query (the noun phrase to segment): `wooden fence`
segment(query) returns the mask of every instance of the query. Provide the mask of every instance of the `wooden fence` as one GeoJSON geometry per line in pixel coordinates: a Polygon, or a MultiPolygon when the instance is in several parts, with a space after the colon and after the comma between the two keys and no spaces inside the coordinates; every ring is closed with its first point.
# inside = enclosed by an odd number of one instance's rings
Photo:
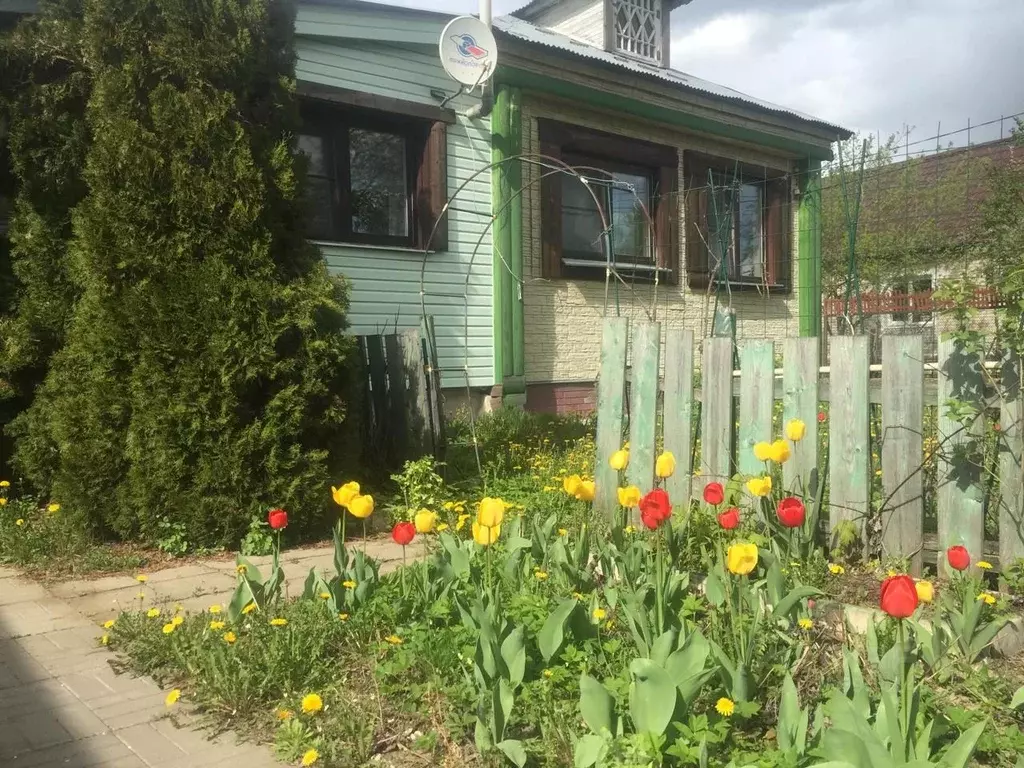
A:
{"type": "Polygon", "coordinates": [[[598,387],[596,507],[609,514],[616,506],[617,475],[607,461],[623,440],[626,382],[629,386],[629,481],[645,491],[653,485],[658,406],[660,401],[664,449],[674,452],[678,469],[665,485],[673,500],[688,499],[710,481],[764,471],[751,452],[755,442],[772,440],[774,402],[781,399],[783,423],[796,418],[806,423],[807,436],[793,447],[792,458],[783,466],[786,489],[804,488],[811,497],[819,482],[828,482],[827,510],[821,510],[829,532],[846,519],[862,530],[866,520],[879,516],[883,556],[906,558],[913,573],[920,574],[926,541],[923,522],[924,406],[938,406],[938,438],[937,537],[927,543],[940,550],[961,543],[977,557],[985,548],[981,469],[965,450],[982,428],[983,418],[950,418],[949,400],[973,403],[979,411],[999,409],[999,509],[998,558],[1005,563],[1024,557],[1024,477],[1021,470],[1022,432],[1021,370],[1016,361],[1006,361],[996,373],[1002,377],[997,388],[990,386],[983,361],[949,341],[941,343],[938,365],[926,366],[922,359],[922,339],[918,336],[885,336],[882,366],[871,366],[866,336],[839,336],[831,339],[831,368],[820,368],[818,338],[785,339],[778,351],[770,340],[741,341],[737,352],[730,338],[708,338],[701,343],[700,388],[694,388],[695,350],[693,331],[668,329],[664,349],[664,378],[659,377],[662,350],[660,323],[636,323],[632,328],[632,365],[627,375],[628,322],[624,317],[605,320],[598,387]],[[881,406],[881,494],[872,502],[870,411],[873,403],[881,406]],[[828,402],[828,467],[819,467],[819,403],[828,402]],[[700,430],[699,479],[695,481],[691,464],[696,427],[700,430]],[[775,352],[782,351],[781,372],[775,368],[775,352]]]}
{"type": "Polygon", "coordinates": [[[414,328],[394,334],[359,336],[358,342],[363,368],[363,422],[364,444],[369,450],[371,460],[388,468],[397,468],[406,460],[432,453],[439,460],[443,458],[445,445],[443,415],[440,394],[440,380],[431,325],[429,321],[422,329],[414,328]]]}

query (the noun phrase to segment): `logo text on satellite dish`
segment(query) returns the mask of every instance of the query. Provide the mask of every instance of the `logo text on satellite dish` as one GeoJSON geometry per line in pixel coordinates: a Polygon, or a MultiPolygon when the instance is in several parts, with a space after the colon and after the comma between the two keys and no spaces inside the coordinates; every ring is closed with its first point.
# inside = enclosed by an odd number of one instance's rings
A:
{"type": "Polygon", "coordinates": [[[477,60],[482,58],[488,55],[488,50],[478,45],[474,37],[469,34],[462,34],[460,35],[453,35],[451,39],[456,45],[456,49],[461,57],[477,60]]]}

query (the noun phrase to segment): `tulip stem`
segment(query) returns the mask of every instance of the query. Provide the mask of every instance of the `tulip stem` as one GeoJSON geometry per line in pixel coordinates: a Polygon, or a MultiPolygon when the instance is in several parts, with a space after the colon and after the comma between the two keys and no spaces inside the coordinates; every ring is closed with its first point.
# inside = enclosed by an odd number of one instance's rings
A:
{"type": "Polygon", "coordinates": [[[906,760],[907,746],[912,738],[910,717],[909,692],[912,668],[907,662],[906,652],[905,619],[898,619],[897,626],[897,633],[900,652],[901,675],[900,680],[900,694],[901,718],[904,734],[903,756],[906,760]]]}
{"type": "MultiPolygon", "coordinates": [[[[659,635],[665,631],[664,626],[664,608],[663,604],[664,588],[663,534],[663,530],[659,528],[656,547],[656,617],[659,635]]],[[[671,521],[666,523],[670,525],[671,521]]]]}

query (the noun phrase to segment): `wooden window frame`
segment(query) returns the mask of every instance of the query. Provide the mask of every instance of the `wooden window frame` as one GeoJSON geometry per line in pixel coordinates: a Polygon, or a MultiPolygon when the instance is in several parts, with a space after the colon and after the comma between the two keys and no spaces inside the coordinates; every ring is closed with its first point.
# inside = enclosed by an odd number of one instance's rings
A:
{"type": "Polygon", "coordinates": [[[742,182],[764,184],[764,209],[762,215],[762,251],[765,258],[763,276],[755,278],[728,277],[726,282],[731,290],[766,290],[786,294],[792,292],[792,184],[789,174],[784,171],[762,168],[693,151],[686,151],[684,155],[684,172],[686,179],[686,266],[688,285],[696,290],[717,286],[720,282],[719,270],[711,268],[707,244],[709,240],[708,225],[708,171],[730,174],[736,173],[742,182]]]}
{"type": "Polygon", "coordinates": [[[447,251],[447,232],[446,123],[413,116],[325,104],[318,102],[303,102],[302,107],[302,125],[298,134],[320,137],[324,142],[325,163],[332,169],[336,183],[331,204],[334,221],[332,232],[316,232],[313,239],[320,241],[399,248],[428,249],[432,251],[447,251]],[[405,142],[408,234],[404,236],[357,233],[352,228],[350,155],[348,147],[349,131],[354,128],[385,132],[401,135],[405,142]],[[443,216],[435,231],[434,223],[443,216]]]}
{"type": "MultiPolygon", "coordinates": [[[[651,240],[653,259],[649,266],[618,263],[614,266],[620,273],[627,273],[637,280],[653,280],[657,273],[660,282],[674,284],[678,281],[678,176],[679,158],[677,148],[661,145],[547,119],[538,120],[540,153],[558,164],[580,165],[649,174],[651,189],[648,211],[654,224],[651,240]]],[[[604,280],[605,260],[583,266],[566,264],[562,244],[562,184],[565,174],[546,167],[541,167],[541,212],[542,276],[549,279],[604,280]]]]}

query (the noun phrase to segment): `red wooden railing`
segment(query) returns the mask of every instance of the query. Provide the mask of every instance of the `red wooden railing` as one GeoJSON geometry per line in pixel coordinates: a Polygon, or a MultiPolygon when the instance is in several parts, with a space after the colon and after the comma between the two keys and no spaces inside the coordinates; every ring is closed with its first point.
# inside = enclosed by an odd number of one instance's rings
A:
{"type": "MultiPolygon", "coordinates": [[[[851,296],[849,305],[851,314],[863,313],[867,315],[933,311],[953,308],[957,302],[947,299],[936,299],[932,291],[917,293],[889,293],[867,292],[861,294],[859,304],[856,296],[851,296]]],[[[998,308],[1007,306],[1012,298],[993,288],[978,288],[967,302],[969,306],[980,309],[998,308]]],[[[843,316],[846,312],[846,299],[830,297],[823,299],[823,313],[825,317],[843,316]]]]}

